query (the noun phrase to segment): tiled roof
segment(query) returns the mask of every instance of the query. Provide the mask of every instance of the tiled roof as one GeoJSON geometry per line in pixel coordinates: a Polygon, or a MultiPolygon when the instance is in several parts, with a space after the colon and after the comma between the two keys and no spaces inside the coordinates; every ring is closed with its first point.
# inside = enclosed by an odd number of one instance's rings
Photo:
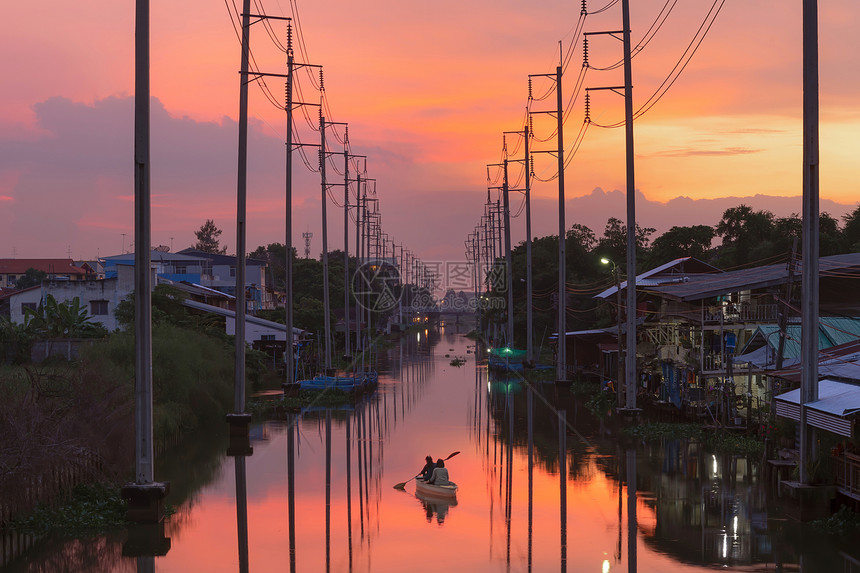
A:
{"type": "Polygon", "coordinates": [[[85,270],[79,267],[74,266],[74,262],[70,259],[0,259],[0,274],[25,274],[27,270],[31,268],[51,274],[70,275],[79,275],[83,276],[87,274],[85,270]]]}

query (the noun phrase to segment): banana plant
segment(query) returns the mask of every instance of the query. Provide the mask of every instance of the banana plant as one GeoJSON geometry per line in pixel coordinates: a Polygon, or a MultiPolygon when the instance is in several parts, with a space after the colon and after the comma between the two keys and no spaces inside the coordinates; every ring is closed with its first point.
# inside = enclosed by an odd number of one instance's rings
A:
{"type": "Polygon", "coordinates": [[[82,306],[78,296],[69,301],[58,303],[53,295],[48,294],[44,303],[35,309],[25,308],[25,326],[28,331],[39,337],[48,338],[81,338],[97,336],[105,331],[102,326],[91,322],[86,306],[82,306]]]}

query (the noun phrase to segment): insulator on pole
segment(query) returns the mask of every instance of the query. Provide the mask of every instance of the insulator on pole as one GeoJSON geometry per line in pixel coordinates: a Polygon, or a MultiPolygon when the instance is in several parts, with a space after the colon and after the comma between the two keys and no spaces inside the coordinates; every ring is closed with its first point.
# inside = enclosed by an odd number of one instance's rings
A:
{"type": "Polygon", "coordinates": [[[288,21],[287,28],[287,48],[288,54],[292,52],[292,31],[291,22],[288,21]]]}
{"type": "Polygon", "coordinates": [[[533,177],[534,175],[534,156],[532,156],[529,158],[530,162],[530,166],[529,175],[533,177]]]}
{"type": "Polygon", "coordinates": [[[581,14],[583,15],[587,15],[587,13],[586,0],[582,0],[581,5],[581,14]]]}
{"type": "Polygon", "coordinates": [[[583,41],[583,67],[589,67],[588,54],[588,38],[584,36],[583,41]]]}
{"type": "Polygon", "coordinates": [[[320,87],[320,91],[325,91],[324,85],[323,70],[321,67],[319,73],[320,87]]]}
{"type": "Polygon", "coordinates": [[[532,100],[533,98],[532,85],[532,79],[530,76],[528,79],[528,100],[532,100]]]}
{"type": "Polygon", "coordinates": [[[585,122],[590,123],[590,94],[586,91],[585,98],[584,110],[585,114],[585,122]]]}

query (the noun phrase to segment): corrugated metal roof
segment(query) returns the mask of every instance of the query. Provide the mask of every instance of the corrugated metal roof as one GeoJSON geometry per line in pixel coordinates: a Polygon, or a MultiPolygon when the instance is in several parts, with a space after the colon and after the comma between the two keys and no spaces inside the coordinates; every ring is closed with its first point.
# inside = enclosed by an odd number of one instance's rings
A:
{"type": "Polygon", "coordinates": [[[827,333],[833,343],[829,346],[836,346],[855,341],[860,338],[860,318],[852,317],[820,317],[820,323],[827,333]]]}
{"type": "MultiPolygon", "coordinates": [[[[832,380],[824,379],[819,381],[818,390],[818,400],[805,404],[810,408],[840,416],[848,416],[860,411],[860,386],[832,380]]],[[[775,396],[774,400],[788,402],[794,404],[800,404],[800,389],[797,389],[775,396]]]]}
{"type": "MultiPolygon", "coordinates": [[[[819,351],[819,364],[818,369],[819,375],[844,380],[860,380],[860,339],[835,347],[819,351]]],[[[772,375],[788,380],[799,382],[801,375],[798,358],[786,361],[782,370],[774,371],[772,375]]],[[[775,362],[771,359],[770,364],[775,362]]]]}
{"type": "MultiPolygon", "coordinates": [[[[637,287],[650,287],[668,283],[685,282],[690,273],[697,275],[711,273],[722,273],[720,269],[692,257],[681,257],[637,275],[636,280],[637,287]]],[[[604,299],[617,293],[614,285],[593,297],[604,299]]],[[[620,289],[626,289],[627,280],[620,282],[620,289]]]]}
{"type": "MultiPolygon", "coordinates": [[[[714,274],[696,275],[689,275],[687,282],[661,285],[648,289],[664,296],[684,301],[694,301],[725,294],[768,287],[786,283],[788,279],[788,270],[786,264],[778,264],[714,274]]],[[[830,272],[842,271],[851,268],[860,270],[860,252],[819,258],[819,271],[823,276],[830,272]]],[[[800,281],[803,269],[798,269],[795,275],[795,280],[800,281]]]]}
{"type": "MultiPolygon", "coordinates": [[[[823,350],[844,344],[854,342],[860,339],[860,318],[844,317],[820,317],[819,322],[818,348],[823,350]]],[[[800,348],[802,329],[801,324],[797,322],[787,324],[783,357],[790,360],[800,357],[800,348]]],[[[777,349],[779,342],[779,325],[760,325],[750,338],[743,352],[747,353],[746,348],[760,344],[763,340],[772,349],[777,349]]]]}

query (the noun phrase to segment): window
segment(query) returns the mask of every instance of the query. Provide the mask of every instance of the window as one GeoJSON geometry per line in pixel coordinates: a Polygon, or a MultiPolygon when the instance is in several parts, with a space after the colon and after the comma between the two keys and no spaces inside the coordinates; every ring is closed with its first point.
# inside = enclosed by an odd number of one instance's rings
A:
{"type": "Polygon", "coordinates": [[[13,285],[15,284],[17,280],[16,275],[9,274],[11,275],[7,275],[7,284],[9,285],[13,285]]]}
{"type": "Polygon", "coordinates": [[[103,315],[108,315],[108,300],[95,300],[90,302],[90,313],[92,316],[103,315]]]}
{"type": "Polygon", "coordinates": [[[276,335],[270,334],[263,334],[265,335],[261,335],[260,340],[263,341],[275,341],[276,339],[276,335]]]}
{"type": "Polygon", "coordinates": [[[22,314],[26,314],[26,309],[30,309],[34,311],[37,309],[37,303],[33,302],[23,302],[21,305],[21,310],[22,314]]]}
{"type": "Polygon", "coordinates": [[[235,277],[236,275],[236,267],[234,266],[230,266],[229,272],[229,276],[231,277],[235,277]]]}
{"type": "Polygon", "coordinates": [[[175,274],[187,274],[187,266],[184,264],[176,264],[174,270],[175,274]]]}

